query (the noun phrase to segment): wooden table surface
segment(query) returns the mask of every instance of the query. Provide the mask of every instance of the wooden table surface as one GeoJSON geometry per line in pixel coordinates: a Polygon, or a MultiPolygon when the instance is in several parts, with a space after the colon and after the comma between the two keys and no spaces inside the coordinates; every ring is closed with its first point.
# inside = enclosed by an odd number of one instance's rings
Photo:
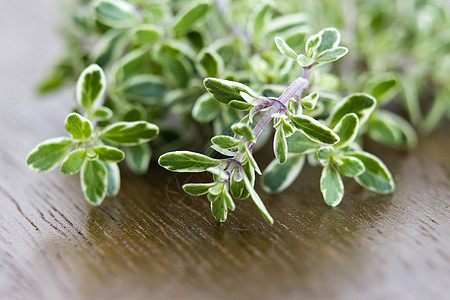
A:
{"type": "Polygon", "coordinates": [[[58,21],[57,9],[51,0],[29,1],[5,1],[0,1],[0,160],[0,299],[171,299],[176,298],[188,299],[448,299],[450,292],[450,155],[450,136],[447,123],[431,137],[421,138],[418,148],[408,154],[371,145],[371,150],[382,157],[393,173],[397,183],[397,191],[392,195],[380,196],[364,190],[352,181],[345,181],[346,195],[341,206],[331,209],[322,202],[318,186],[319,169],[308,169],[286,193],[276,196],[262,195],[275,220],[273,227],[264,222],[251,201],[240,201],[236,210],[225,224],[216,223],[210,213],[207,199],[187,197],[179,187],[186,178],[166,172],[154,165],[147,176],[135,176],[124,169],[122,189],[118,197],[109,199],[99,208],[90,207],[83,199],[77,176],[65,176],[56,171],[40,175],[28,169],[25,163],[26,154],[43,139],[64,134],[63,121],[73,102],[71,90],[40,100],[31,88],[48,68],[52,59],[62,48],[56,33],[58,21]]]}

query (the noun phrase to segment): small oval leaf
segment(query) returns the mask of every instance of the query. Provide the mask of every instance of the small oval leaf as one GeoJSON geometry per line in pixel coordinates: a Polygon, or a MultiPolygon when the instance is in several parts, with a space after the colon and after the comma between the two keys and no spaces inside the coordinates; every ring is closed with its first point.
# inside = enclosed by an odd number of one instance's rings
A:
{"type": "Polygon", "coordinates": [[[300,173],[303,167],[305,160],[305,155],[290,155],[287,160],[284,164],[280,164],[277,159],[273,160],[264,171],[261,180],[261,184],[264,190],[269,193],[273,194],[278,193],[286,189],[293,183],[300,173]]]}
{"type": "Polygon", "coordinates": [[[164,154],[159,158],[158,163],[163,167],[170,171],[183,172],[202,172],[209,168],[214,167],[222,163],[222,160],[214,159],[202,154],[186,151],[175,151],[164,154]]]}
{"type": "Polygon", "coordinates": [[[86,199],[90,204],[95,205],[100,205],[106,196],[108,179],[107,174],[107,170],[104,164],[98,160],[91,160],[87,159],[84,163],[81,169],[80,175],[81,185],[83,191],[86,199]]]}
{"type": "Polygon", "coordinates": [[[104,162],[118,162],[122,161],[125,157],[125,155],[123,151],[114,147],[106,146],[99,146],[92,149],[98,154],[98,159],[99,159],[104,162]]]}
{"type": "Polygon", "coordinates": [[[395,188],[395,184],[392,176],[385,164],[381,160],[375,156],[369,153],[365,152],[354,152],[350,153],[346,153],[347,156],[351,156],[361,160],[365,167],[365,171],[361,174],[355,177],[355,180],[361,185],[366,188],[370,190],[378,193],[385,194],[392,192],[395,188]]]}
{"type": "Polygon", "coordinates": [[[344,188],[341,176],[333,166],[329,165],[324,167],[322,171],[320,182],[320,187],[324,200],[327,205],[334,207],[338,205],[342,200],[344,193],[344,188]]]}
{"type": "Polygon", "coordinates": [[[313,118],[305,115],[296,115],[289,117],[295,127],[301,131],[310,139],[318,143],[331,145],[336,144],[339,140],[339,136],[326,126],[321,123],[313,118]]]}
{"type": "Polygon", "coordinates": [[[77,113],[72,113],[67,116],[67,117],[65,121],[65,128],[70,135],[75,139],[82,140],[88,139],[91,136],[93,129],[92,123],[87,119],[77,113]]]}
{"type": "Polygon", "coordinates": [[[83,149],[77,149],[71,152],[68,156],[63,162],[61,166],[61,171],[65,174],[74,174],[80,171],[86,157],[86,149],[82,148],[83,149]]]}
{"type": "Polygon", "coordinates": [[[358,117],[360,126],[364,124],[375,108],[377,103],[375,99],[371,95],[365,94],[352,94],[347,97],[337,104],[336,105],[330,115],[329,120],[329,126],[333,128],[346,114],[351,113],[355,113],[358,117]]]}
{"type": "Polygon", "coordinates": [[[105,75],[101,67],[95,64],[93,64],[85,68],[79,77],[76,86],[76,98],[79,105],[89,110],[93,107],[99,106],[101,102],[106,89],[106,82],[105,75]]]}
{"type": "Polygon", "coordinates": [[[74,144],[74,142],[71,138],[60,137],[56,138],[49,139],[37,145],[29,154],[26,161],[28,166],[33,169],[40,172],[47,171],[52,169],[68,155],[74,144]]]}
{"type": "Polygon", "coordinates": [[[112,124],[108,126],[100,133],[100,137],[105,140],[112,143],[125,146],[131,146],[140,144],[148,142],[155,138],[159,134],[159,129],[156,125],[149,123],[145,121],[137,121],[133,122],[120,122],[112,124]]]}

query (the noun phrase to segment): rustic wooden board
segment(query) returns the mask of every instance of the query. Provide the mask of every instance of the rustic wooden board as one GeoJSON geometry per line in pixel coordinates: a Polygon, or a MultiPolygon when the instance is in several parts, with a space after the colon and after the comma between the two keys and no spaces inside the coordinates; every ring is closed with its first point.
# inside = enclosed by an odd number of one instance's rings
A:
{"type": "Polygon", "coordinates": [[[262,195],[276,221],[273,226],[266,224],[250,201],[240,201],[236,210],[225,224],[217,224],[210,215],[207,199],[187,197],[179,188],[188,176],[175,176],[153,165],[148,176],[138,177],[124,170],[122,189],[118,197],[107,200],[102,207],[92,208],[83,200],[77,176],[64,176],[56,171],[39,175],[25,166],[25,156],[36,143],[46,138],[64,134],[63,121],[72,103],[70,90],[45,100],[39,100],[30,88],[42,74],[59,48],[58,39],[52,31],[57,15],[51,1],[0,1],[0,92],[0,133],[2,144],[0,148],[0,299],[121,299],[158,298],[209,299],[213,298],[362,299],[448,299],[450,278],[450,155],[450,137],[447,123],[431,137],[421,139],[420,146],[409,154],[374,146],[370,148],[383,158],[394,174],[398,189],[393,195],[381,196],[365,191],[352,181],[344,181],[347,193],[341,206],[332,209],[324,205],[318,189],[319,169],[308,169],[288,191],[278,196],[262,195]]]}

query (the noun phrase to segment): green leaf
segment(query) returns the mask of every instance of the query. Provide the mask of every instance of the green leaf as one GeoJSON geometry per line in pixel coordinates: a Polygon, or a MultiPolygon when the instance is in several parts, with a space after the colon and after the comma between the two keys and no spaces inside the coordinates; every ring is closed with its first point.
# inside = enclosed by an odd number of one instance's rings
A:
{"type": "Polygon", "coordinates": [[[208,193],[209,188],[210,188],[215,185],[216,185],[216,182],[211,182],[213,183],[192,183],[184,184],[182,187],[185,192],[191,195],[196,196],[204,195],[204,194],[208,193]]]}
{"type": "Polygon", "coordinates": [[[177,58],[168,57],[163,60],[163,69],[165,69],[164,74],[167,80],[168,86],[186,87],[192,77],[192,67],[189,60],[185,57],[181,57],[177,58]]]}
{"type": "Polygon", "coordinates": [[[342,200],[344,192],[344,188],[343,184],[342,179],[336,169],[333,166],[329,165],[324,167],[322,171],[320,182],[320,188],[324,199],[327,205],[334,207],[338,205],[342,200]]]}
{"type": "MultiPolygon", "coordinates": [[[[450,111],[450,93],[444,90],[438,90],[436,94],[434,101],[428,113],[423,121],[420,125],[421,132],[426,134],[429,133],[436,128],[444,117],[446,112],[450,111]]],[[[400,126],[403,130],[403,132],[407,132],[411,133],[411,130],[406,130],[409,124],[407,125],[403,122],[401,122],[400,126]]],[[[411,135],[408,136],[412,137],[411,135]]]]}
{"type": "Polygon", "coordinates": [[[227,208],[231,210],[232,211],[234,211],[236,207],[232,197],[227,189],[224,189],[222,196],[224,198],[227,208]]]}
{"type": "Polygon", "coordinates": [[[336,104],[336,105],[330,115],[329,120],[329,126],[333,128],[346,114],[351,113],[355,113],[358,117],[360,126],[365,123],[368,118],[376,107],[376,100],[371,96],[367,94],[352,94],[340,102],[336,104]]]}
{"type": "Polygon", "coordinates": [[[305,160],[305,155],[290,155],[287,160],[285,164],[280,164],[277,159],[273,160],[264,171],[261,180],[261,185],[265,191],[272,194],[281,192],[287,188],[293,183],[300,173],[303,167],[305,160]]]}
{"type": "Polygon", "coordinates": [[[228,211],[226,203],[226,199],[224,198],[222,193],[222,195],[218,196],[216,200],[211,202],[211,211],[216,220],[220,222],[225,222],[227,218],[228,211]]]}
{"type": "Polygon", "coordinates": [[[223,71],[224,63],[222,57],[215,51],[211,49],[210,49],[202,51],[199,55],[198,60],[198,62],[204,76],[207,77],[207,76],[214,77],[219,76],[223,71]]]}
{"type": "Polygon", "coordinates": [[[230,136],[222,135],[217,135],[219,136],[214,136],[211,140],[212,143],[224,149],[227,149],[237,147],[240,142],[241,141],[230,136]]]}
{"type": "Polygon", "coordinates": [[[192,49],[190,45],[184,42],[179,41],[175,39],[166,39],[158,48],[156,54],[159,59],[162,60],[170,58],[174,59],[178,59],[186,57],[193,61],[196,55],[196,51],[192,49]]]}
{"type": "Polygon", "coordinates": [[[287,160],[288,152],[288,147],[284,131],[281,125],[276,130],[274,138],[273,147],[274,153],[280,164],[284,164],[287,160]]]}
{"type": "Polygon", "coordinates": [[[159,158],[158,163],[163,167],[170,171],[183,172],[202,172],[209,168],[214,167],[222,163],[222,160],[214,159],[204,155],[192,152],[186,151],[175,151],[164,154],[159,158]]]}
{"type": "Polygon", "coordinates": [[[314,109],[316,105],[319,98],[319,94],[316,92],[314,92],[301,99],[301,102],[302,106],[309,110],[310,110],[314,109]]]}
{"type": "Polygon", "coordinates": [[[68,81],[69,77],[68,71],[65,65],[67,64],[69,65],[71,64],[66,62],[67,58],[63,58],[60,62],[58,62],[54,65],[52,70],[45,75],[39,82],[38,87],[37,85],[37,90],[40,95],[43,95],[56,90],[60,88],[68,81]]]}
{"type": "Polygon", "coordinates": [[[108,146],[100,146],[98,147],[94,147],[93,149],[98,155],[98,159],[99,159],[104,162],[113,162],[111,163],[123,161],[122,160],[126,157],[125,156],[124,152],[117,148],[108,146]]]}
{"type": "Polygon", "coordinates": [[[83,164],[86,157],[86,149],[82,148],[81,149],[77,149],[71,152],[68,156],[63,162],[61,166],[61,171],[65,174],[73,174],[79,172],[83,164]]]}
{"type": "Polygon", "coordinates": [[[255,10],[253,14],[252,14],[248,23],[248,30],[252,35],[255,41],[259,37],[263,30],[264,25],[268,20],[270,17],[271,5],[268,3],[263,3],[265,4],[260,4],[259,8],[255,10]]]}
{"type": "Polygon", "coordinates": [[[155,42],[158,41],[163,34],[163,30],[161,27],[151,24],[141,24],[143,25],[136,26],[135,29],[135,37],[138,42],[142,44],[150,44],[155,42]]]}
{"type": "Polygon", "coordinates": [[[340,141],[334,145],[336,148],[340,147],[344,147],[352,143],[357,135],[358,132],[359,120],[355,113],[349,113],[344,116],[332,130],[340,137],[340,141]]]}
{"type": "Polygon", "coordinates": [[[365,87],[365,91],[376,99],[377,99],[380,106],[392,99],[398,92],[398,86],[396,77],[392,74],[381,74],[372,79],[367,83],[365,87]]]}
{"type": "Polygon", "coordinates": [[[260,212],[265,219],[265,220],[271,224],[273,224],[273,219],[267,210],[259,196],[254,189],[252,184],[248,178],[246,177],[248,176],[243,176],[244,178],[244,182],[246,187],[250,193],[250,195],[255,204],[258,208],[260,212]]]}
{"type": "Polygon", "coordinates": [[[321,145],[317,143],[306,137],[306,135],[299,131],[295,131],[294,134],[287,138],[288,150],[289,153],[300,154],[305,154],[313,152],[318,149],[321,145]]]}
{"type": "Polygon", "coordinates": [[[87,119],[77,113],[72,113],[67,116],[67,117],[65,121],[65,128],[70,135],[75,139],[81,140],[85,140],[89,138],[91,136],[93,129],[92,123],[87,119]]]}
{"type": "Polygon", "coordinates": [[[250,88],[245,85],[238,82],[231,81],[214,78],[209,77],[204,79],[203,83],[208,92],[218,101],[224,103],[228,104],[232,100],[245,101],[240,94],[240,92],[244,92],[248,94],[253,97],[257,98],[257,96],[250,88]]]}
{"type": "Polygon", "coordinates": [[[248,103],[253,105],[254,106],[259,105],[261,102],[248,94],[244,92],[240,92],[240,94],[244,100],[248,103]]]}
{"type": "Polygon", "coordinates": [[[191,7],[184,9],[180,10],[179,14],[177,15],[173,26],[173,30],[178,33],[183,33],[189,30],[197,23],[203,19],[207,14],[211,5],[207,2],[203,1],[195,2],[191,7]]]}
{"type": "Polygon", "coordinates": [[[115,62],[112,69],[112,72],[114,75],[115,84],[120,86],[134,76],[138,74],[148,73],[148,67],[151,63],[151,54],[148,50],[143,47],[134,49],[127,53],[115,62]]]}
{"type": "Polygon", "coordinates": [[[120,122],[112,124],[108,126],[100,132],[100,137],[105,140],[112,143],[124,146],[131,146],[140,144],[148,142],[155,138],[159,134],[159,129],[156,125],[149,123],[145,121],[137,121],[133,122],[120,122]]]}
{"type": "Polygon", "coordinates": [[[266,36],[278,34],[279,35],[285,32],[290,29],[303,29],[307,23],[308,16],[305,13],[301,12],[299,13],[283,14],[274,18],[265,24],[263,28],[266,36]]]}
{"type": "Polygon", "coordinates": [[[213,99],[209,93],[206,93],[198,98],[195,103],[192,110],[192,117],[197,121],[203,123],[210,122],[216,117],[219,110],[218,103],[213,99]]]}
{"type": "Polygon", "coordinates": [[[210,193],[208,193],[207,196],[208,199],[211,203],[216,201],[220,198],[220,194],[216,195],[214,195],[210,193]]]}
{"type": "Polygon", "coordinates": [[[49,139],[37,145],[29,154],[26,161],[28,166],[33,169],[40,172],[47,171],[52,169],[66,157],[74,145],[74,141],[70,138],[61,137],[49,139]]]}
{"type": "Polygon", "coordinates": [[[236,110],[243,111],[245,111],[250,109],[254,106],[253,105],[246,102],[236,100],[232,100],[227,104],[231,107],[236,110]]]}
{"type": "Polygon", "coordinates": [[[334,154],[334,150],[333,147],[325,146],[326,147],[322,147],[317,151],[316,155],[319,162],[322,166],[327,166],[330,162],[330,160],[333,154],[334,154]]]}
{"type": "Polygon", "coordinates": [[[282,127],[286,138],[292,135],[296,131],[292,125],[288,122],[285,120],[283,120],[282,123],[282,127]]]}
{"type": "Polygon", "coordinates": [[[400,77],[400,81],[403,92],[403,96],[406,108],[408,112],[409,117],[414,125],[418,125],[422,119],[422,115],[420,106],[419,95],[419,89],[418,85],[412,77],[405,76],[400,77]]]}
{"type": "Polygon", "coordinates": [[[117,0],[103,0],[96,2],[94,7],[96,15],[97,20],[104,24],[109,26],[118,28],[127,27],[131,26],[135,20],[135,8],[130,4],[125,1],[117,0]]]}
{"type": "Polygon", "coordinates": [[[417,143],[417,136],[411,125],[404,119],[394,113],[383,110],[378,110],[371,118],[369,122],[368,134],[371,138],[380,143],[391,147],[408,148],[413,148],[417,143]]]}
{"type": "Polygon", "coordinates": [[[284,39],[278,36],[276,37],[275,38],[275,42],[277,47],[280,52],[288,57],[293,59],[296,60],[297,58],[297,54],[284,40],[284,39]]]}
{"type": "Polygon", "coordinates": [[[341,157],[340,160],[342,164],[337,166],[338,170],[345,176],[350,177],[354,177],[360,175],[365,171],[365,167],[361,160],[358,159],[354,157],[341,157]]]}
{"type": "Polygon", "coordinates": [[[119,193],[121,180],[120,179],[120,170],[117,163],[104,163],[105,168],[106,166],[107,174],[107,195],[110,196],[114,197],[115,196],[119,193]]]}
{"type": "Polygon", "coordinates": [[[245,183],[243,179],[244,173],[247,178],[249,178],[252,183],[253,186],[255,179],[254,169],[250,166],[250,163],[244,163],[243,166],[244,172],[240,173],[242,174],[242,180],[238,181],[234,179],[234,175],[231,179],[230,188],[230,190],[234,198],[239,199],[244,199],[248,198],[250,194],[248,190],[245,185],[245,183]]]}
{"type": "Polygon", "coordinates": [[[314,63],[315,61],[314,59],[306,56],[302,54],[299,54],[297,58],[297,63],[302,67],[308,67],[314,63]]]}
{"type": "Polygon", "coordinates": [[[244,123],[236,123],[231,126],[232,131],[238,135],[242,136],[247,139],[250,143],[254,143],[255,141],[255,137],[252,130],[249,125],[248,125],[244,123]]]}
{"type": "Polygon", "coordinates": [[[318,143],[331,145],[336,144],[339,140],[339,136],[330,129],[318,121],[311,117],[303,115],[295,115],[290,117],[290,119],[295,127],[304,133],[307,137],[313,141],[318,143]]]}
{"type": "Polygon", "coordinates": [[[93,107],[100,105],[104,94],[106,89],[106,82],[105,75],[101,67],[95,64],[93,64],[85,68],[78,79],[76,86],[76,98],[79,105],[89,110],[93,107]]]}
{"type": "Polygon", "coordinates": [[[112,110],[107,107],[102,106],[94,110],[92,117],[97,119],[100,121],[105,121],[111,118],[113,114],[112,110]]]}
{"type": "Polygon", "coordinates": [[[119,58],[126,45],[125,43],[128,43],[128,39],[127,32],[121,29],[111,29],[101,36],[100,36],[98,40],[91,51],[90,50],[89,60],[103,66],[107,65],[119,58]]]}
{"type": "Polygon", "coordinates": [[[369,190],[379,193],[384,194],[392,192],[395,188],[395,184],[392,176],[385,164],[381,160],[375,156],[369,153],[365,152],[353,152],[349,153],[346,153],[347,156],[351,156],[361,160],[365,167],[365,170],[362,174],[355,177],[355,180],[362,186],[369,190]]]}
{"type": "Polygon", "coordinates": [[[305,28],[295,28],[295,29],[285,33],[284,38],[287,44],[289,45],[294,49],[300,48],[301,47],[305,44],[306,38],[308,34],[307,31],[308,30],[305,26],[305,28]]]}
{"type": "Polygon", "coordinates": [[[322,38],[320,34],[317,34],[310,36],[306,42],[305,47],[306,56],[308,57],[312,57],[312,54],[315,49],[319,46],[321,42],[321,38],[322,38]]]}
{"type": "Polygon", "coordinates": [[[91,160],[87,159],[84,163],[81,169],[80,175],[81,185],[83,191],[86,199],[90,204],[95,205],[100,205],[104,199],[106,195],[107,191],[107,185],[108,181],[107,170],[104,164],[98,160],[91,160]]]}
{"type": "Polygon", "coordinates": [[[216,184],[215,184],[208,189],[208,193],[215,196],[218,196],[222,194],[224,188],[224,184],[222,183],[216,182],[216,184]]]}
{"type": "Polygon", "coordinates": [[[252,154],[247,146],[244,146],[245,151],[247,160],[256,172],[261,175],[262,174],[260,169],[257,163],[252,154]]]}
{"type": "Polygon", "coordinates": [[[317,49],[317,53],[320,53],[326,50],[334,48],[338,46],[340,42],[340,35],[339,31],[335,28],[325,28],[319,32],[319,35],[321,35],[321,42],[317,49]]]}
{"type": "Polygon", "coordinates": [[[316,61],[319,63],[326,63],[336,61],[344,56],[348,53],[348,49],[344,47],[338,47],[330,49],[329,49],[322,52],[316,57],[316,61]]]}
{"type": "Polygon", "coordinates": [[[237,153],[237,151],[231,151],[223,148],[216,145],[213,145],[210,147],[219,153],[225,156],[235,156],[237,153]]]}
{"type": "Polygon", "coordinates": [[[151,104],[161,102],[165,95],[166,91],[166,87],[160,78],[154,75],[145,74],[141,75],[137,75],[131,78],[124,83],[123,87],[123,91],[128,98],[141,102],[145,104],[151,104]]]}
{"type": "Polygon", "coordinates": [[[130,105],[126,105],[121,111],[120,119],[127,122],[138,121],[145,119],[146,119],[147,112],[145,108],[140,104],[132,104],[130,105]]]}
{"type": "Polygon", "coordinates": [[[149,165],[152,154],[152,151],[148,143],[144,143],[139,145],[131,146],[125,148],[125,154],[126,152],[125,160],[130,170],[137,174],[145,174],[148,170],[149,165]]]}

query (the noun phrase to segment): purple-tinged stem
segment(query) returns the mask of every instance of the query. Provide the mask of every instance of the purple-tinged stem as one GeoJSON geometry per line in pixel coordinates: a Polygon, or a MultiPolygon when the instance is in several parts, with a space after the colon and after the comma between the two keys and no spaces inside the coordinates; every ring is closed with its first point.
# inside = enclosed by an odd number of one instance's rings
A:
{"type": "Polygon", "coordinates": [[[272,106],[270,108],[257,123],[253,130],[253,133],[256,139],[259,137],[263,130],[268,124],[272,120],[272,115],[278,112],[282,107],[287,105],[288,101],[292,98],[297,94],[300,94],[309,87],[309,80],[305,78],[300,77],[291,84],[282,94],[279,98],[278,101],[274,101],[272,106]]]}
{"type": "MultiPolygon", "coordinates": [[[[280,111],[283,107],[287,106],[288,101],[296,95],[299,95],[309,87],[309,69],[305,69],[305,72],[303,76],[297,79],[289,85],[289,86],[282,94],[277,101],[273,101],[272,107],[270,107],[252,130],[256,141],[260,135],[265,127],[269,124],[272,119],[272,115],[280,111]]],[[[227,169],[230,174],[236,165],[241,161],[245,154],[238,152],[232,159],[227,169]]],[[[250,153],[253,149],[253,145],[257,142],[249,144],[250,153]]]]}

